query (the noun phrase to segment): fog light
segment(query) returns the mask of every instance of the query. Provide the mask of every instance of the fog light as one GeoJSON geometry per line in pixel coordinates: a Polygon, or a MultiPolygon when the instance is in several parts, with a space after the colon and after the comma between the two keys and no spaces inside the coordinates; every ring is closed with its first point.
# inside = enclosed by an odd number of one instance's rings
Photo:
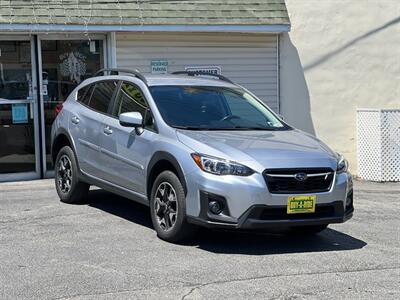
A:
{"type": "Polygon", "coordinates": [[[209,204],[209,208],[210,212],[216,215],[220,214],[221,213],[223,209],[223,205],[220,202],[216,201],[210,201],[209,204]]]}

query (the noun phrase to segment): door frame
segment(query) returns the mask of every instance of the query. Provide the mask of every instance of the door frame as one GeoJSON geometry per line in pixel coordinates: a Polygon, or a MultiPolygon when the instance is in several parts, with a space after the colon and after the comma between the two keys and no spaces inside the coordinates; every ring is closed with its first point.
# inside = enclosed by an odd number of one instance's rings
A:
{"type": "Polygon", "coordinates": [[[0,41],[30,41],[31,55],[31,67],[32,89],[32,95],[31,99],[27,98],[28,99],[15,100],[1,101],[0,104],[6,104],[23,103],[30,104],[30,109],[32,109],[33,116],[34,136],[35,160],[35,171],[25,172],[12,173],[8,173],[0,174],[0,182],[8,181],[31,180],[40,178],[41,174],[40,153],[40,149],[39,145],[40,141],[39,132],[39,120],[38,113],[39,109],[38,100],[38,83],[36,70],[37,70],[36,52],[35,37],[31,35],[23,34],[19,35],[0,35],[0,41]]]}
{"type": "Polygon", "coordinates": [[[107,46],[107,34],[93,34],[87,35],[83,34],[61,33],[55,33],[53,34],[41,34],[37,35],[37,39],[38,75],[38,81],[40,100],[39,102],[40,116],[41,148],[41,166],[43,173],[44,178],[50,178],[54,177],[54,170],[47,170],[47,164],[46,143],[44,111],[43,86],[43,80],[42,76],[43,72],[42,57],[42,49],[41,45],[43,40],[80,40],[84,41],[97,40],[102,40],[103,52],[103,67],[106,68],[109,64],[109,52],[107,46]]]}

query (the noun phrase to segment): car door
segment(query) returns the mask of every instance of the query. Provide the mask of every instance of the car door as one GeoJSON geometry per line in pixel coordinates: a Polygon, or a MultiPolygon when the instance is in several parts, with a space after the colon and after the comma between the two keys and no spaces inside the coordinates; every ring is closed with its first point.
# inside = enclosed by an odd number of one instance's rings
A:
{"type": "Polygon", "coordinates": [[[110,116],[106,116],[103,120],[101,138],[100,138],[103,172],[103,178],[108,181],[117,185],[145,195],[145,174],[144,167],[149,158],[152,147],[152,142],[157,139],[157,135],[152,115],[146,100],[142,92],[138,86],[128,82],[122,82],[116,95],[113,107],[110,116]],[[120,125],[119,120],[119,115],[126,112],[137,112],[141,113],[144,121],[144,129],[142,133],[138,134],[134,128],[120,125]]]}
{"type": "Polygon", "coordinates": [[[100,152],[100,135],[102,122],[109,110],[118,82],[119,81],[100,81],[92,84],[80,95],[78,91],[77,100],[81,105],[76,105],[71,109],[70,122],[70,131],[74,139],[79,165],[82,171],[92,176],[98,177],[102,170],[99,166],[101,157],[100,152]]]}

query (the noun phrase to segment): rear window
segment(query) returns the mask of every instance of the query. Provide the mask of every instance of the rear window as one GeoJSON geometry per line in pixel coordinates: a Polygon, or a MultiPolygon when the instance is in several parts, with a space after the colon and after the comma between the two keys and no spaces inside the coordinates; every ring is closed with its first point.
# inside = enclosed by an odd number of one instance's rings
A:
{"type": "Polygon", "coordinates": [[[77,101],[86,105],[88,105],[90,97],[94,87],[94,84],[90,84],[80,89],[77,94],[77,101]]]}
{"type": "Polygon", "coordinates": [[[90,98],[88,106],[99,112],[103,113],[107,113],[109,105],[117,85],[117,81],[103,81],[95,84],[94,89],[90,98]]]}

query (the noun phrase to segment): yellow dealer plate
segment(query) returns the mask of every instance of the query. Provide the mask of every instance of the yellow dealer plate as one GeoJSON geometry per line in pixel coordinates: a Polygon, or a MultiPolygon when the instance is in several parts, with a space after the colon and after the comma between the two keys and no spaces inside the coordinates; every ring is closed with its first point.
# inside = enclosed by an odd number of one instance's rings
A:
{"type": "Polygon", "coordinates": [[[315,211],[316,197],[315,195],[311,195],[307,196],[288,196],[287,214],[306,213],[314,213],[315,211]]]}

